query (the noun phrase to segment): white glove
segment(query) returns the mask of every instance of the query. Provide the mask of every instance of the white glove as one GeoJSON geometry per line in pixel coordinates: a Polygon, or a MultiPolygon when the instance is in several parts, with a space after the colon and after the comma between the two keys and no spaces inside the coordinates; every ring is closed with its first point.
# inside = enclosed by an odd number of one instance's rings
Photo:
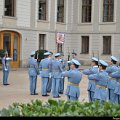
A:
{"type": "Polygon", "coordinates": [[[49,74],[49,78],[53,77],[52,76],[50,72],[49,74]]]}
{"type": "Polygon", "coordinates": [[[5,67],[5,71],[8,71],[7,67],[6,69],[5,67]]]}
{"type": "Polygon", "coordinates": [[[64,77],[65,72],[62,72],[61,79],[65,78],[64,77]]]}
{"type": "Polygon", "coordinates": [[[13,58],[7,57],[6,60],[7,60],[10,61],[8,60],[13,60],[13,58]]]}
{"type": "Polygon", "coordinates": [[[71,61],[67,61],[67,63],[71,63],[71,61]]]}

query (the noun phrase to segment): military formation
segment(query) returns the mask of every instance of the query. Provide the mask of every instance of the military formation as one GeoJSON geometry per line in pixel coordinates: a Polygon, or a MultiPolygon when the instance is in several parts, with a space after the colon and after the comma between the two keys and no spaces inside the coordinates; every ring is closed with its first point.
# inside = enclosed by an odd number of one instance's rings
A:
{"type": "MultiPolygon", "coordinates": [[[[28,71],[30,87],[30,95],[39,95],[36,92],[37,77],[41,77],[41,93],[43,97],[45,97],[49,96],[48,92],[52,94],[53,98],[61,98],[60,94],[64,94],[67,96],[67,100],[74,101],[78,100],[80,96],[80,89],[79,85],[82,79],[83,74],[88,76],[88,92],[89,102],[93,102],[97,100],[102,104],[102,103],[106,101],[110,101],[111,103],[115,103],[120,104],[120,67],[117,65],[118,59],[112,55],[110,59],[110,64],[109,64],[103,60],[99,60],[98,58],[94,57],[91,58],[91,66],[89,69],[81,70],[79,68],[81,64],[77,57],[75,56],[77,56],[76,52],[75,55],[73,52],[73,60],[69,61],[64,60],[64,54],[60,53],[56,53],[54,56],[53,53],[48,51],[44,53],[44,59],[41,60],[39,64],[35,58],[35,51],[31,51],[30,57],[28,61],[28,71]],[[64,85],[65,77],[67,77],[67,87],[65,91],[64,89],[64,85]]],[[[9,85],[8,81],[9,69],[9,62],[13,59],[8,57],[8,53],[6,51],[5,54],[3,58],[2,57],[3,71],[3,85],[9,85]]]]}

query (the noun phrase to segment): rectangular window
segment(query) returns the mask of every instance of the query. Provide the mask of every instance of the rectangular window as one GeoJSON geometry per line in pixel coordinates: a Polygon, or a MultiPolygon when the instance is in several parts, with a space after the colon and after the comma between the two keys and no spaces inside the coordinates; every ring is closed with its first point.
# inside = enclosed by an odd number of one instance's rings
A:
{"type": "Polygon", "coordinates": [[[47,0],[39,0],[39,12],[38,10],[39,15],[37,16],[39,16],[39,20],[46,20],[46,16],[47,6],[47,0]]]}
{"type": "Polygon", "coordinates": [[[114,0],[104,0],[103,5],[103,22],[113,22],[114,18],[114,0]]]}
{"type": "Polygon", "coordinates": [[[103,54],[111,54],[111,36],[103,36],[103,54]]]}
{"type": "Polygon", "coordinates": [[[82,0],[82,20],[83,24],[85,22],[91,22],[92,8],[92,0],[82,0]]]}
{"type": "Polygon", "coordinates": [[[57,0],[57,22],[64,22],[64,0],[57,0]]]}
{"type": "Polygon", "coordinates": [[[45,41],[46,35],[44,34],[39,34],[39,50],[44,50],[45,48],[45,41]]]}
{"type": "Polygon", "coordinates": [[[15,15],[15,0],[5,0],[5,2],[4,15],[7,16],[14,17],[15,15]]]}
{"type": "Polygon", "coordinates": [[[81,53],[84,54],[88,54],[89,52],[89,36],[82,36],[82,44],[81,49],[82,47],[81,53]]]}

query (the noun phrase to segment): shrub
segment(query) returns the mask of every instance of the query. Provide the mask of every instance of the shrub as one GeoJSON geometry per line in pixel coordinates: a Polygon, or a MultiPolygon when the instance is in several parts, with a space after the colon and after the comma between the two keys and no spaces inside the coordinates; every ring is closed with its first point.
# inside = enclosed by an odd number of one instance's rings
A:
{"type": "Polygon", "coordinates": [[[39,63],[44,57],[44,53],[48,51],[46,50],[37,50],[35,56],[35,60],[36,58],[39,63]]]}
{"type": "Polygon", "coordinates": [[[108,102],[106,102],[102,104],[101,105],[98,101],[89,103],[81,103],[77,101],[72,102],[70,101],[64,102],[66,101],[60,100],[57,101],[49,99],[48,102],[43,103],[42,101],[38,100],[33,100],[29,103],[25,104],[19,103],[13,103],[10,107],[9,105],[8,109],[3,108],[0,112],[0,116],[34,116],[68,116],[79,116],[96,117],[116,117],[120,116],[120,106],[117,104],[112,104],[108,102]]]}

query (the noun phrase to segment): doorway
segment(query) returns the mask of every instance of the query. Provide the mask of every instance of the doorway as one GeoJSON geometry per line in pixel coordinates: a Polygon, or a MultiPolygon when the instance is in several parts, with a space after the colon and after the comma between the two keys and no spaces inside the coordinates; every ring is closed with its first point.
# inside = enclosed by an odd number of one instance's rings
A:
{"type": "Polygon", "coordinates": [[[16,32],[5,31],[1,31],[3,32],[0,32],[0,49],[4,49],[5,50],[8,52],[8,56],[12,58],[14,59],[11,61],[11,67],[14,68],[19,68],[20,66],[20,34],[16,32]]]}

